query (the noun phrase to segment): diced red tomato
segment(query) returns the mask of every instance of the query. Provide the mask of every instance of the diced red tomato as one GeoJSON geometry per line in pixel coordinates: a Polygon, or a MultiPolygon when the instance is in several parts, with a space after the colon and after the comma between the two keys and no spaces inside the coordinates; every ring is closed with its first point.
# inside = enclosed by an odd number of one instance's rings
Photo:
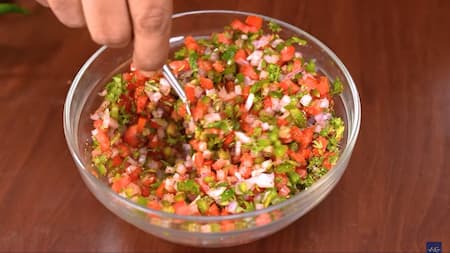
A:
{"type": "Polygon", "coordinates": [[[113,190],[114,191],[118,193],[120,192],[127,186],[131,183],[130,177],[127,175],[125,175],[121,177],[113,182],[112,186],[111,186],[113,190]]]}
{"type": "Polygon", "coordinates": [[[221,61],[215,61],[212,66],[213,66],[214,70],[220,73],[222,73],[225,69],[225,68],[223,64],[221,61]]]}
{"type": "Polygon", "coordinates": [[[192,50],[196,50],[195,51],[199,49],[199,46],[196,40],[191,36],[186,36],[184,40],[185,45],[188,49],[192,50]]]}
{"type": "Polygon", "coordinates": [[[302,84],[306,86],[309,90],[316,89],[317,85],[318,85],[318,81],[313,77],[308,77],[305,79],[303,79],[299,82],[302,84]]]}
{"type": "Polygon", "coordinates": [[[221,222],[221,230],[222,232],[233,231],[235,229],[235,225],[233,221],[229,220],[225,220],[221,222]]]}
{"type": "Polygon", "coordinates": [[[204,77],[200,77],[200,84],[202,88],[207,89],[213,89],[214,87],[212,80],[209,79],[204,77]]]}
{"type": "Polygon", "coordinates": [[[135,168],[129,175],[130,179],[132,182],[136,181],[139,177],[140,173],[141,175],[142,169],[139,167],[135,168]]]}
{"type": "Polygon", "coordinates": [[[231,40],[230,35],[229,35],[225,33],[218,33],[217,36],[218,42],[221,43],[228,45],[231,44],[232,41],[231,40]]]}
{"type": "Polygon", "coordinates": [[[302,153],[295,152],[291,150],[288,150],[288,154],[290,158],[301,164],[305,163],[305,158],[302,153]]]}
{"type": "Polygon", "coordinates": [[[304,108],[304,111],[308,114],[312,115],[316,115],[320,114],[323,110],[320,106],[320,102],[318,100],[314,100],[310,105],[304,108]]]}
{"type": "Polygon", "coordinates": [[[218,170],[222,169],[227,162],[225,161],[227,160],[220,159],[216,161],[215,161],[212,166],[212,167],[214,170],[218,170]]]}
{"type": "Polygon", "coordinates": [[[123,158],[127,157],[128,155],[129,157],[130,152],[129,147],[124,144],[118,144],[117,147],[119,151],[119,155],[123,158]]]}
{"type": "Polygon", "coordinates": [[[123,159],[118,155],[117,155],[113,157],[112,158],[112,166],[120,166],[122,163],[123,159]]]}
{"type": "Polygon", "coordinates": [[[291,129],[291,136],[297,143],[301,144],[301,148],[305,148],[312,142],[313,136],[313,131],[311,128],[307,128],[303,130],[300,130],[298,127],[294,126],[291,129]]]}
{"type": "Polygon", "coordinates": [[[190,207],[187,205],[185,201],[178,201],[174,203],[173,206],[175,210],[175,213],[179,215],[190,215],[191,213],[190,207]]]}
{"type": "Polygon", "coordinates": [[[284,126],[288,125],[289,121],[286,121],[288,120],[282,118],[278,118],[277,121],[277,125],[280,126],[284,126]]]}
{"type": "Polygon", "coordinates": [[[157,197],[162,198],[164,194],[165,188],[165,180],[163,180],[156,190],[156,192],[155,193],[157,197]]]}
{"type": "Polygon", "coordinates": [[[207,212],[207,215],[210,216],[218,216],[220,213],[219,209],[215,203],[213,203],[209,208],[207,212]]]}
{"type": "Polygon", "coordinates": [[[178,60],[176,61],[171,61],[169,64],[170,67],[175,74],[179,73],[180,71],[189,70],[190,68],[189,62],[186,60],[178,60]]]}
{"type": "Polygon", "coordinates": [[[147,123],[147,119],[144,117],[139,117],[137,123],[137,132],[140,133],[142,132],[145,127],[146,123],[147,123]]]}
{"type": "Polygon", "coordinates": [[[102,151],[104,152],[108,150],[109,150],[110,146],[110,141],[105,131],[101,130],[99,130],[95,136],[95,138],[98,142],[100,145],[102,151]]]}
{"type": "Polygon", "coordinates": [[[319,78],[319,82],[317,84],[317,89],[319,92],[321,97],[323,97],[327,95],[329,91],[329,81],[327,77],[326,76],[322,76],[319,78]]]}
{"type": "Polygon", "coordinates": [[[264,98],[263,102],[264,108],[271,108],[272,106],[272,101],[270,96],[268,96],[264,98]]]}
{"type": "Polygon", "coordinates": [[[199,69],[204,70],[206,72],[210,71],[211,69],[212,71],[212,65],[210,61],[206,60],[199,59],[198,61],[198,65],[199,69]]]}
{"type": "Polygon", "coordinates": [[[185,93],[187,98],[191,103],[195,102],[196,99],[195,94],[195,87],[189,84],[188,84],[184,86],[185,93]]]}
{"type": "Polygon", "coordinates": [[[130,126],[125,132],[123,137],[125,142],[129,144],[129,145],[133,147],[137,147],[139,145],[138,130],[138,125],[135,124],[135,125],[130,126]]]}
{"type": "Polygon", "coordinates": [[[149,208],[156,210],[160,210],[161,208],[161,207],[160,203],[156,200],[151,200],[153,201],[148,201],[147,206],[149,208]]]}
{"type": "Polygon", "coordinates": [[[229,133],[229,134],[225,136],[224,141],[223,143],[225,147],[229,147],[230,145],[234,140],[235,135],[233,131],[229,133]]]}
{"type": "Polygon", "coordinates": [[[282,88],[285,94],[292,95],[298,93],[300,89],[301,88],[289,79],[286,79],[279,83],[280,88],[282,88]]]}
{"type": "Polygon", "coordinates": [[[283,48],[280,53],[281,55],[281,61],[285,62],[289,61],[294,57],[295,51],[295,47],[291,45],[283,48]]]}
{"type": "Polygon", "coordinates": [[[200,168],[202,167],[204,163],[204,159],[203,154],[202,152],[197,152],[195,155],[194,164],[196,168],[200,168]]]}
{"type": "Polygon", "coordinates": [[[293,67],[292,71],[295,72],[301,71],[303,69],[302,67],[302,63],[300,59],[295,59],[293,63],[293,67]]]}
{"type": "Polygon", "coordinates": [[[231,26],[234,30],[238,30],[244,33],[248,33],[249,32],[249,28],[248,25],[245,24],[241,21],[237,19],[232,21],[231,26]]]}
{"type": "Polygon", "coordinates": [[[261,213],[263,214],[258,215],[255,220],[256,225],[259,226],[265,225],[271,222],[271,218],[269,214],[265,213],[261,213]]]}
{"type": "Polygon", "coordinates": [[[250,65],[241,65],[240,68],[240,72],[244,75],[248,77],[253,80],[257,80],[259,79],[259,75],[256,72],[254,68],[250,65]]]}
{"type": "Polygon", "coordinates": [[[245,23],[251,27],[256,28],[254,29],[258,30],[262,27],[263,23],[263,19],[261,17],[255,16],[248,16],[245,21],[245,23]]]}
{"type": "Polygon", "coordinates": [[[246,62],[246,59],[247,55],[244,49],[239,49],[235,54],[234,59],[237,64],[241,64],[242,62],[246,62]]]}

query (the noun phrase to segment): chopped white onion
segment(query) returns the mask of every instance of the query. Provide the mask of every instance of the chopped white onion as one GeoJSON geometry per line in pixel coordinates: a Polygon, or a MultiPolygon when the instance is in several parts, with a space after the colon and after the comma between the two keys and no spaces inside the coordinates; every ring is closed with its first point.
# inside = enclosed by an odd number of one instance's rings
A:
{"type": "Polygon", "coordinates": [[[270,160],[265,160],[265,161],[261,163],[261,167],[267,170],[268,168],[269,170],[272,166],[272,160],[268,159],[270,160]]]}
{"type": "Polygon", "coordinates": [[[264,58],[264,60],[268,63],[274,64],[278,62],[279,60],[279,56],[277,55],[265,55],[264,58]]]}
{"type": "Polygon", "coordinates": [[[265,35],[263,36],[259,39],[252,42],[253,46],[258,49],[264,47],[269,43],[272,38],[272,35],[265,35]]]}
{"type": "Polygon", "coordinates": [[[175,168],[171,166],[166,166],[165,171],[165,173],[171,174],[175,173],[175,168]]]}
{"type": "Polygon", "coordinates": [[[255,98],[253,93],[250,93],[247,98],[245,105],[245,109],[248,111],[249,111],[253,104],[254,100],[254,98],[255,98]]]}
{"type": "Polygon", "coordinates": [[[199,151],[203,152],[204,151],[207,149],[207,143],[204,141],[200,141],[198,144],[199,151]]]}
{"type": "Polygon", "coordinates": [[[256,66],[260,63],[263,55],[263,52],[260,50],[254,50],[246,59],[251,62],[250,63],[251,65],[256,66]]]}
{"type": "Polygon", "coordinates": [[[160,81],[160,89],[161,93],[165,95],[165,96],[169,95],[171,88],[170,84],[169,83],[165,78],[161,78],[160,81]]]}
{"type": "Polygon", "coordinates": [[[236,156],[240,156],[241,152],[241,143],[240,141],[236,141],[235,148],[235,154],[236,156]]]}
{"type": "Polygon", "coordinates": [[[263,209],[264,208],[264,204],[260,203],[256,203],[258,204],[255,204],[255,209],[258,210],[263,209]]]}
{"type": "Polygon", "coordinates": [[[324,98],[320,100],[319,103],[319,107],[322,108],[328,108],[329,106],[329,100],[326,98],[324,98]]]}
{"type": "Polygon", "coordinates": [[[238,205],[237,201],[233,200],[235,201],[231,201],[226,208],[226,210],[230,213],[236,213],[236,212],[238,205]]]}
{"type": "Polygon", "coordinates": [[[108,107],[104,112],[102,118],[103,122],[102,120],[102,128],[106,129],[107,128],[109,127],[110,119],[110,115],[108,107]]]}
{"type": "Polygon", "coordinates": [[[161,99],[162,95],[160,92],[146,92],[147,95],[150,100],[151,101],[155,103],[156,103],[161,99]]]}
{"type": "Polygon", "coordinates": [[[102,90],[102,91],[98,93],[98,95],[103,97],[106,96],[107,92],[107,90],[106,89],[102,90]]]}
{"type": "Polygon", "coordinates": [[[285,95],[284,95],[280,101],[280,106],[283,107],[287,106],[291,101],[291,98],[289,96],[285,95]]]}
{"type": "Polygon", "coordinates": [[[275,39],[271,44],[272,47],[275,48],[281,43],[285,41],[282,39],[275,39]]]}
{"type": "Polygon", "coordinates": [[[237,95],[241,95],[242,93],[242,89],[240,85],[235,85],[235,89],[233,90],[235,90],[235,94],[237,95]]]}
{"type": "Polygon", "coordinates": [[[259,78],[262,79],[266,79],[268,77],[269,73],[266,71],[264,70],[260,72],[259,78]]]}
{"type": "Polygon", "coordinates": [[[263,173],[255,177],[251,177],[245,181],[251,185],[256,184],[258,187],[263,188],[269,188],[274,187],[274,175],[273,173],[267,174],[268,173],[263,173]]]}
{"type": "Polygon", "coordinates": [[[271,128],[269,123],[265,122],[264,121],[261,125],[262,130],[266,131],[270,129],[271,128]]]}
{"type": "Polygon", "coordinates": [[[312,96],[309,94],[304,95],[300,100],[300,103],[304,106],[308,106],[312,100],[312,96]]]}
{"type": "Polygon", "coordinates": [[[128,166],[125,170],[127,174],[130,174],[134,172],[137,168],[137,166],[133,165],[129,165],[131,166],[128,166]]]}
{"type": "Polygon", "coordinates": [[[221,186],[223,187],[213,188],[215,189],[210,189],[207,191],[207,195],[214,199],[214,200],[219,201],[222,194],[226,189],[226,187],[221,186]]]}
{"type": "Polygon", "coordinates": [[[140,154],[138,159],[138,163],[143,164],[145,163],[147,156],[147,150],[146,148],[142,148],[138,150],[140,151],[139,152],[140,154]]]}
{"type": "Polygon", "coordinates": [[[251,142],[251,138],[247,136],[247,135],[242,132],[236,131],[235,134],[237,138],[238,138],[240,142],[246,144],[251,142]]]}
{"type": "Polygon", "coordinates": [[[219,113],[209,113],[204,116],[204,119],[206,124],[221,120],[221,117],[219,113]]]}

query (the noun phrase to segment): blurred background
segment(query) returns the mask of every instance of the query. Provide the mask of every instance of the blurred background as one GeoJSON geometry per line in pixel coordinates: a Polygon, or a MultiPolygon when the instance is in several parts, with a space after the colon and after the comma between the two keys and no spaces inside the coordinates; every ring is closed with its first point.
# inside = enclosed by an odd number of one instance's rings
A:
{"type": "MultiPolygon", "coordinates": [[[[450,0],[399,0],[395,1],[323,0],[230,0],[226,1],[174,0],[174,12],[204,9],[226,9],[247,11],[266,15],[288,22],[312,34],[332,49],[348,68],[360,92],[362,108],[362,122],[360,134],[350,165],[338,186],[322,203],[305,216],[282,231],[256,242],[230,249],[220,249],[215,251],[263,252],[270,251],[296,252],[425,252],[427,242],[440,241],[447,252],[450,244],[450,183],[450,46],[450,0]]],[[[195,252],[208,250],[192,248],[171,244],[146,234],[119,219],[102,206],[85,187],[69,154],[63,134],[62,115],[64,100],[72,79],[85,61],[99,46],[92,42],[86,29],[66,29],[50,11],[30,0],[14,1],[28,13],[0,14],[0,251],[122,251],[195,252]]]]}

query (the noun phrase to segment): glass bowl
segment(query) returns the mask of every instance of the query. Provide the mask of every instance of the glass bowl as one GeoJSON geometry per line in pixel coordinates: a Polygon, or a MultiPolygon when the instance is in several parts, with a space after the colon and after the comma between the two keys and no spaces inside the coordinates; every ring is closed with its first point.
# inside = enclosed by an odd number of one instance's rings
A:
{"type": "Polygon", "coordinates": [[[234,19],[238,18],[242,20],[249,15],[259,15],[267,21],[277,22],[283,29],[280,37],[285,38],[294,35],[304,39],[309,43],[300,49],[305,58],[315,58],[318,70],[333,80],[339,77],[344,85],[344,91],[336,102],[336,111],[344,120],[346,129],[342,143],[341,155],[335,166],[324,176],[310,187],[282,203],[263,209],[250,212],[225,216],[182,216],[145,208],[113,192],[107,184],[93,175],[87,143],[90,139],[91,121],[89,115],[100,105],[100,98],[97,94],[114,74],[124,71],[129,68],[132,55],[132,46],[120,49],[101,48],[89,58],[77,74],[70,88],[65,102],[64,115],[64,130],[69,149],[85,183],[98,200],[111,211],[129,223],[153,235],[172,242],[188,245],[206,247],[217,247],[230,246],[250,242],[273,233],[285,227],[309,211],[326,197],[339,181],[347,166],[352,153],[359,130],[361,113],[359,95],[351,76],[344,65],[332,51],[317,39],[299,28],[278,20],[253,13],[219,10],[207,10],[174,14],[171,37],[171,48],[175,48],[182,43],[184,36],[202,37],[221,30],[234,19]],[[256,219],[264,219],[269,221],[262,225],[256,219]]]}

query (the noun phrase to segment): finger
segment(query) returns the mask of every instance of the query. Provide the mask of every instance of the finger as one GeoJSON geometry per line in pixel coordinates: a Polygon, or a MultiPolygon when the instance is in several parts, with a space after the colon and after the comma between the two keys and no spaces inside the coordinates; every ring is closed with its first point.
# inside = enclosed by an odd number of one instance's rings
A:
{"type": "Polygon", "coordinates": [[[36,0],[38,3],[45,7],[49,7],[47,0],[36,0]]]}
{"type": "Polygon", "coordinates": [[[132,28],[126,0],[82,0],[82,4],[88,28],[92,38],[96,43],[113,47],[125,46],[131,39],[131,34],[132,28]]]}
{"type": "MultiPolygon", "coordinates": [[[[85,24],[84,16],[82,11],[81,0],[47,0],[48,5],[59,20],[64,24],[69,27],[83,27],[85,24]]],[[[45,1],[39,1],[42,3],[45,1]]]]}
{"type": "Polygon", "coordinates": [[[134,49],[133,62],[138,69],[147,71],[159,69],[164,64],[167,59],[169,47],[169,40],[171,24],[172,4],[172,0],[148,0],[144,1],[140,0],[128,0],[131,17],[133,25],[134,39],[134,49]]]}

